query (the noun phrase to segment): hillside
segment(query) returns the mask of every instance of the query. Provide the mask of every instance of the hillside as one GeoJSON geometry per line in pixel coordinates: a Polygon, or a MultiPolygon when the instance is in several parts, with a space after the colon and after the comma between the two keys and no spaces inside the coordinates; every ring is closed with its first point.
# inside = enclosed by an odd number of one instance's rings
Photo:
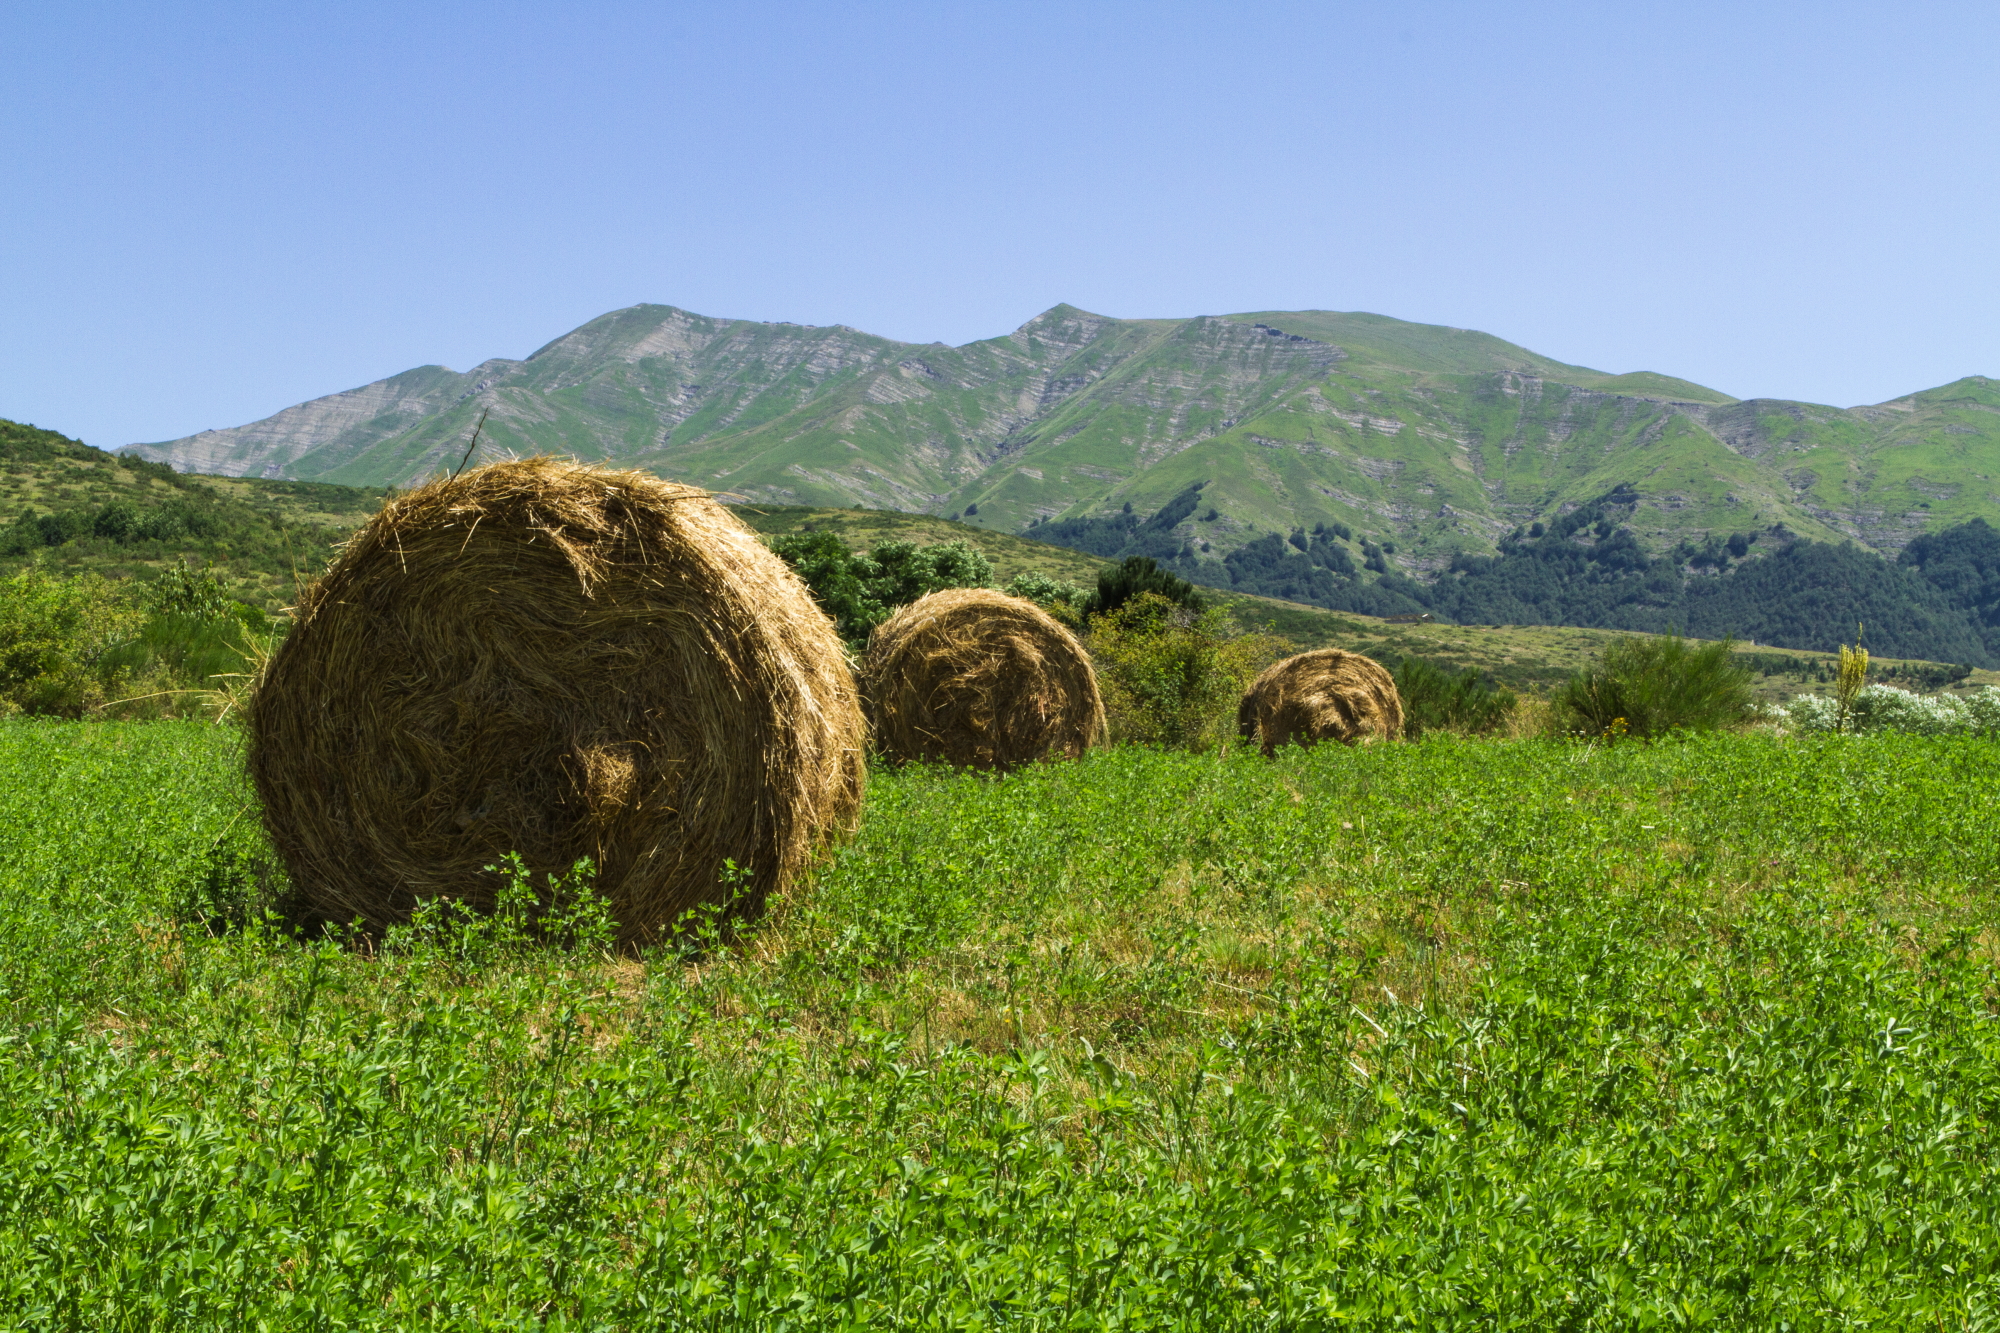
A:
{"type": "MultiPolygon", "coordinates": [[[[215,561],[234,582],[236,595],[272,610],[290,602],[297,577],[320,568],[338,541],[379,507],[386,492],[319,483],[177,474],[159,464],[105,453],[53,432],[0,420],[0,514],[12,509],[16,520],[0,525],[0,573],[33,559],[59,571],[145,577],[175,560],[215,561]]],[[[1458,669],[1474,669],[1519,691],[1542,694],[1593,659],[1618,631],[1544,625],[1400,624],[1275,598],[1223,593],[1219,599],[1245,627],[1270,630],[1303,647],[1338,646],[1393,662],[1406,654],[1458,669]]],[[[1105,561],[1096,556],[931,515],[880,510],[739,504],[734,512],[765,536],[812,530],[832,531],[859,551],[893,539],[923,544],[967,540],[987,557],[999,582],[1033,571],[1091,588],[1105,561]]],[[[1832,659],[1825,653],[1775,651],[1765,646],[1745,658],[1760,668],[1760,692],[1772,698],[1826,685],[1832,659]]],[[[1953,577],[1975,591],[1994,578],[1984,549],[1930,540],[1913,549],[1938,577],[1953,577]]],[[[1939,682],[1934,665],[1881,658],[1878,676],[1930,687],[1939,682]]],[[[2000,672],[1974,671],[1965,686],[2000,682],[2000,672]]]]}
{"type": "MultiPolygon", "coordinates": [[[[1459,670],[1475,670],[1500,683],[1530,694],[1544,694],[1598,657],[1606,645],[1628,629],[1535,624],[1463,623],[1392,623],[1380,617],[1333,611],[1284,599],[1224,593],[1218,599],[1244,627],[1272,631],[1303,648],[1340,647],[1392,663],[1407,655],[1459,670]]],[[[1037,572],[1090,587],[1105,563],[1100,558],[935,517],[874,510],[742,505],[735,512],[760,533],[775,535],[808,530],[832,531],[859,551],[893,539],[927,544],[963,539],[983,552],[1002,582],[1020,573],[1037,572]]],[[[1837,659],[1833,653],[1778,647],[1753,635],[1743,635],[1742,661],[1756,671],[1759,696],[1774,700],[1805,690],[1829,689],[1837,659]]],[[[1873,677],[1916,688],[1937,689],[1948,677],[1933,660],[1877,653],[1873,677]]],[[[1958,680],[1957,689],[2000,683],[2000,671],[1975,669],[1958,680]]],[[[1935,558],[1958,570],[1967,566],[1966,553],[1956,546],[1937,551],[1935,558]]],[[[1727,628],[1710,637],[1731,637],[1727,628]]]]}
{"type": "Polygon", "coordinates": [[[1242,546],[1315,526],[1343,527],[1383,549],[1387,568],[1418,577],[1438,574],[1460,555],[1493,555],[1506,535],[1623,487],[1638,499],[1623,523],[1649,554],[1775,527],[1818,541],[1847,539],[1891,557],[1918,534],[2000,512],[2000,382],[1976,376],[1885,404],[1847,409],[1768,399],[1742,401],[1661,373],[1610,374],[1554,361],[1487,334],[1348,312],[1259,312],[1178,320],[1119,320],[1058,305],[1007,335],[957,347],[900,343],[847,328],[715,319],[666,306],[637,306],[600,317],[520,360],[491,360],[463,374],[434,366],[296,406],[255,424],[129,449],[184,470],[376,485],[404,483],[456,461],[485,413],[480,456],[550,450],[630,464],[769,504],[881,508],[950,516],[999,531],[1158,512],[1193,487],[1201,502],[1170,531],[1191,562],[1216,565],[1204,582],[1228,583],[1222,563],[1242,546]]]}
{"type": "Polygon", "coordinates": [[[214,562],[234,583],[236,596],[272,609],[292,600],[296,574],[318,570],[331,554],[333,543],[373,512],[386,492],[314,483],[185,476],[162,464],[99,450],[51,431],[0,419],[0,573],[34,559],[61,573],[89,570],[116,577],[144,576],[177,561],[214,562]]]}

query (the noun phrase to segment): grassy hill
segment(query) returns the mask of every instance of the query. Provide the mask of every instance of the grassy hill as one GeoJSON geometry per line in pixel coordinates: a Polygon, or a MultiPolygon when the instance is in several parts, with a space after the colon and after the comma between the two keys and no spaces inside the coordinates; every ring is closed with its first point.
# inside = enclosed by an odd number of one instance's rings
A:
{"type": "Polygon", "coordinates": [[[378,507],[387,491],[292,481],[185,476],[164,465],[99,450],[52,431],[0,419],[0,573],[32,561],[58,572],[93,571],[115,577],[148,577],[176,562],[214,563],[240,598],[271,610],[290,601],[297,576],[321,569],[337,541],[378,507]]]}

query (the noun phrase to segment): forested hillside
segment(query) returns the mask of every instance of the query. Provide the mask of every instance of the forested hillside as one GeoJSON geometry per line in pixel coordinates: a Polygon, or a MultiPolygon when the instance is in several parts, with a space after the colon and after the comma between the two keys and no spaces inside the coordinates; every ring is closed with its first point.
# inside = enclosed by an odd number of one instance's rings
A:
{"type": "Polygon", "coordinates": [[[1808,541],[1780,525],[1680,544],[1661,556],[1650,555],[1631,530],[1642,497],[1621,486],[1547,524],[1538,522],[1504,535],[1494,556],[1458,554],[1432,584],[1410,578],[1390,562],[1396,546],[1359,537],[1341,523],[1263,535],[1214,560],[1183,533],[1191,517],[1197,529],[1214,514],[1194,484],[1154,514],[1063,520],[1030,528],[1035,537],[1111,559],[1146,554],[1195,583],[1377,616],[1425,612],[1461,624],[1563,625],[1683,633],[1708,640],[1732,637],[1780,647],[1829,651],[1862,629],[1871,648],[1893,656],[1985,666],[2000,663],[2000,532],[1980,518],[1916,539],[1894,563],[1850,544],[1808,541]]]}
{"type": "MultiPolygon", "coordinates": [[[[743,506],[745,518],[772,534],[829,524],[868,543],[870,534],[976,539],[1008,574],[1036,569],[1087,583],[1092,561],[1145,555],[1194,582],[1246,595],[1374,616],[1426,613],[1454,623],[1564,626],[1680,633],[1824,652],[1853,639],[1858,624],[1878,655],[1983,666],[2000,665],[2000,532],[1981,518],[1917,537],[1893,563],[1856,546],[1807,539],[1781,524],[1681,543],[1661,554],[1650,553],[1634,532],[1644,515],[1644,496],[1633,486],[1616,486],[1559,517],[1506,532],[1491,556],[1460,552],[1429,581],[1404,572],[1394,540],[1377,540],[1338,520],[1257,535],[1223,552],[1201,534],[1224,521],[1206,481],[1194,481],[1150,514],[1127,505],[1108,515],[1035,522],[1021,535],[1030,541],[919,515],[743,506]]],[[[296,574],[319,569],[342,533],[367,518],[387,492],[324,483],[182,475],[161,464],[100,451],[51,431],[0,421],[0,516],[0,567],[34,558],[52,567],[144,576],[178,561],[215,562],[246,598],[273,607],[290,599],[296,574]]]]}

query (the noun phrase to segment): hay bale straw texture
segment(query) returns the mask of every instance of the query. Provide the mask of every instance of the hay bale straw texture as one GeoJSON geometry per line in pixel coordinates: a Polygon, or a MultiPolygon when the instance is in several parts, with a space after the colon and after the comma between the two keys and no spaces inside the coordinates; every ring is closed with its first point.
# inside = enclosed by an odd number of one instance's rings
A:
{"type": "Polygon", "coordinates": [[[1391,674],[1373,659],[1329,647],[1288,657],[1263,671],[1242,698],[1238,712],[1238,730],[1241,738],[1259,741],[1266,757],[1288,742],[1308,746],[1330,739],[1347,744],[1396,738],[1401,732],[1403,717],[1399,694],[1391,674]]]}
{"type": "Polygon", "coordinates": [[[742,868],[734,905],[752,911],[811,859],[825,837],[852,826],[863,790],[865,729],[853,680],[834,628],[790,569],[707,493],[641,474],[537,457],[488,466],[394,497],[301,596],[294,629],[267,665],[248,709],[250,769],[302,915],[381,926],[405,918],[419,899],[443,897],[490,909],[500,878],[482,869],[517,851],[540,882],[588,856],[629,946],[661,937],[691,907],[733,896],[717,882],[726,857],[742,868]]]}
{"type": "Polygon", "coordinates": [[[861,686],[873,741],[882,755],[895,761],[935,761],[966,768],[1002,771],[1043,759],[1077,756],[1106,737],[1106,718],[1089,655],[1074,636],[1032,602],[987,589],[954,589],[932,593],[902,608],[873,632],[860,670],[861,686]]]}

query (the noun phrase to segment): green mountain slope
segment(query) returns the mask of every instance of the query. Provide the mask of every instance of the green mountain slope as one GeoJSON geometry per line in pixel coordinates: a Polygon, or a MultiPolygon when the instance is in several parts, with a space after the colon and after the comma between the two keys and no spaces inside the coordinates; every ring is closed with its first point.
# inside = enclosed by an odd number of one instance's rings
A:
{"type": "Polygon", "coordinates": [[[456,463],[484,417],[480,457],[550,450],[636,466],[768,504],[862,507],[959,515],[982,527],[1018,533],[1049,521],[1158,510],[1198,482],[1203,506],[1175,529],[1192,558],[1217,561],[1265,535],[1336,524],[1393,549],[1388,562],[1406,575],[1436,575],[1461,554],[1492,554],[1506,535],[1623,487],[1639,497],[1625,524],[1648,551],[1779,525],[1813,540],[1847,539],[1889,556],[1920,533],[2000,511],[2000,383],[1979,376],[1880,405],[1847,409],[1767,399],[1744,401],[1653,371],[1614,375],[1552,360],[1485,333],[1335,311],[1260,312],[1179,320],[1118,320],[1059,305],[1007,335],[957,347],[900,343],[846,328],[716,319],[661,305],[605,314],[520,361],[492,360],[463,375],[433,366],[298,406],[248,426],[130,449],[185,469],[371,485],[402,484],[456,463]]]}

